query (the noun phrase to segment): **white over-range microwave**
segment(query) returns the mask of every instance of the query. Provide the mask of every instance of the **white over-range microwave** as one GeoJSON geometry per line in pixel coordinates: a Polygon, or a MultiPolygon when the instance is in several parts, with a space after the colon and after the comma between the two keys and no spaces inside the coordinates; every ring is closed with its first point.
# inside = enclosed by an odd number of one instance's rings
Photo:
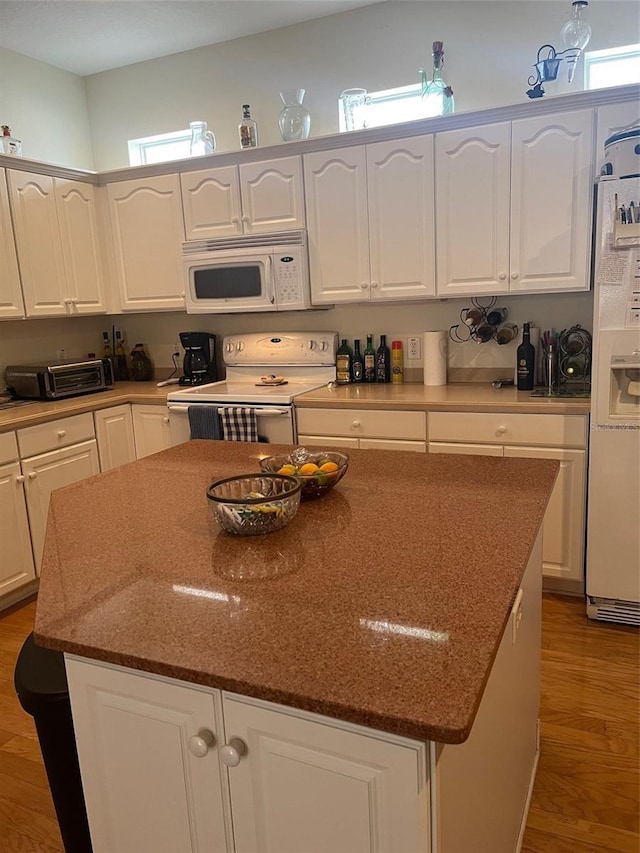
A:
{"type": "Polygon", "coordinates": [[[185,289],[187,314],[303,310],[311,307],[306,233],[301,230],[268,235],[257,235],[250,237],[188,242],[183,244],[184,271],[187,280],[185,289]]]}

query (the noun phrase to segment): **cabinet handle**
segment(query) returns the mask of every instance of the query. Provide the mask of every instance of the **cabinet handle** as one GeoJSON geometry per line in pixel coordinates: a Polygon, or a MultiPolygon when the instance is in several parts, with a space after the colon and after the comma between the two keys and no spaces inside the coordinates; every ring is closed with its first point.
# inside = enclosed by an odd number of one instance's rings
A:
{"type": "Polygon", "coordinates": [[[29,479],[33,480],[37,478],[37,472],[33,471],[28,474],[29,479]]]}
{"type": "Polygon", "coordinates": [[[66,435],[66,430],[62,429],[58,429],[60,430],[57,430],[57,436],[60,438],[64,438],[66,435]]]}
{"type": "Polygon", "coordinates": [[[519,276],[517,272],[516,273],[515,271],[511,273],[511,279],[514,280],[518,279],[519,276]]]}
{"type": "Polygon", "coordinates": [[[503,281],[507,279],[507,274],[503,272],[501,273],[500,273],[498,277],[500,281],[503,281]]]}
{"type": "Polygon", "coordinates": [[[220,757],[223,763],[229,767],[234,767],[238,765],[241,759],[247,752],[247,747],[243,740],[237,737],[231,739],[230,743],[222,747],[220,751],[220,757]]]}
{"type": "Polygon", "coordinates": [[[25,476],[21,474],[16,476],[16,482],[21,484],[22,483],[25,481],[25,476]]]}
{"type": "Polygon", "coordinates": [[[354,420],[352,423],[352,428],[356,429],[360,427],[361,426],[361,422],[358,420],[354,420]]]}
{"type": "Polygon", "coordinates": [[[188,745],[189,751],[195,756],[200,758],[206,756],[210,747],[214,746],[215,740],[213,733],[210,730],[203,728],[199,730],[198,734],[189,738],[188,745]]]}
{"type": "Polygon", "coordinates": [[[70,305],[72,303],[72,299],[70,298],[65,298],[64,300],[64,304],[66,305],[70,305]]]}
{"type": "Polygon", "coordinates": [[[495,432],[496,436],[500,436],[505,434],[507,431],[507,426],[503,425],[502,425],[497,428],[495,432]]]}

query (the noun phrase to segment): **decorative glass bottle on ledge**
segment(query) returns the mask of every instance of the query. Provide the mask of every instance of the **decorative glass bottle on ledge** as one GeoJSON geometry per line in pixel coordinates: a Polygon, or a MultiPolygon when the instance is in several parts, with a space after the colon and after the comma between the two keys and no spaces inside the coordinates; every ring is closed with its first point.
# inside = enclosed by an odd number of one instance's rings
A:
{"type": "Polygon", "coordinates": [[[278,122],[283,141],[290,141],[308,138],[310,129],[310,115],[307,109],[302,104],[306,89],[288,89],[280,92],[280,96],[284,105],[278,117],[278,122]]]}
{"type": "Polygon", "coordinates": [[[452,114],[454,110],[454,103],[453,90],[444,80],[442,76],[442,68],[444,64],[444,53],[443,42],[435,41],[432,46],[433,74],[431,81],[427,81],[427,74],[424,68],[419,69],[422,85],[422,97],[427,108],[426,117],[433,117],[452,114]]]}

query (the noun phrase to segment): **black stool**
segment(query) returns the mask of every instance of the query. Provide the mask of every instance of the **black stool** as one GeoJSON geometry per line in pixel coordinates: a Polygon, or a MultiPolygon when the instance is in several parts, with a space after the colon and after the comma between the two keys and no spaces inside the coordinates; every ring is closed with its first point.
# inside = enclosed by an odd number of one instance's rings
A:
{"type": "Polygon", "coordinates": [[[35,645],[32,632],[25,641],[17,659],[14,676],[15,689],[23,709],[33,716],[59,826],[66,853],[92,853],[92,849],[77,754],[63,654],[35,645]]]}

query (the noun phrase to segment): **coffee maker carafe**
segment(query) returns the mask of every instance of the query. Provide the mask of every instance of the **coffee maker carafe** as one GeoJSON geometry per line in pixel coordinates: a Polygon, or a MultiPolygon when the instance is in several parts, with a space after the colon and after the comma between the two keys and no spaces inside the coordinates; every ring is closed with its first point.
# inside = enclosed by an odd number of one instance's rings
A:
{"type": "Polygon", "coordinates": [[[185,351],[183,366],[183,375],[179,380],[179,384],[188,386],[201,385],[216,381],[217,377],[215,347],[216,336],[206,332],[180,332],[179,335],[181,343],[185,351]]]}

